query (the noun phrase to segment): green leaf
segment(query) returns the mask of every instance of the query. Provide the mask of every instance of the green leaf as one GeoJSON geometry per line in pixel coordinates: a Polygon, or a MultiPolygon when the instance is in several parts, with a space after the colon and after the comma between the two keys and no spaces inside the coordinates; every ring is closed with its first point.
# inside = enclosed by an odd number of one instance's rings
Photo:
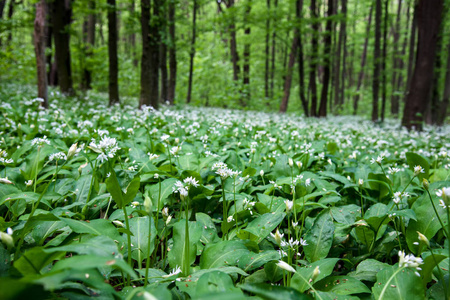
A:
{"type": "Polygon", "coordinates": [[[270,261],[276,260],[280,259],[280,255],[278,251],[272,250],[265,250],[265,251],[258,253],[249,252],[249,253],[241,257],[240,261],[239,262],[239,267],[243,269],[245,272],[250,271],[258,268],[270,261]]]}
{"type": "MultiPolygon", "coordinates": [[[[160,201],[162,204],[167,198],[167,197],[173,193],[172,189],[177,179],[173,178],[169,178],[161,182],[161,186],[160,201]]],[[[155,210],[158,206],[157,202],[159,194],[159,184],[153,184],[151,185],[147,185],[145,189],[149,191],[149,196],[151,197],[155,210]]],[[[161,204],[159,207],[162,208],[161,204]]]]}
{"type": "Polygon", "coordinates": [[[141,177],[137,176],[133,178],[133,179],[129,184],[126,190],[126,192],[123,196],[123,204],[124,206],[131,202],[136,196],[137,192],[139,191],[140,183],[140,178],[141,177]]]}
{"type": "Polygon", "coordinates": [[[330,276],[314,284],[314,287],[318,290],[335,293],[339,295],[346,295],[364,293],[370,293],[370,289],[363,283],[357,279],[347,276],[330,276]]]}
{"type": "Polygon", "coordinates": [[[280,281],[282,278],[288,271],[287,271],[283,269],[278,265],[278,261],[271,261],[267,263],[266,263],[264,267],[264,271],[267,279],[271,282],[274,283],[280,281]]]}
{"type": "Polygon", "coordinates": [[[111,168],[110,172],[110,176],[105,180],[107,190],[111,195],[113,200],[116,202],[117,206],[121,209],[125,204],[124,205],[124,200],[123,193],[116,175],[116,172],[111,168]]]}
{"type": "Polygon", "coordinates": [[[411,152],[407,152],[406,154],[406,158],[407,164],[408,164],[410,169],[414,172],[414,167],[416,166],[420,166],[424,169],[424,173],[420,173],[417,177],[418,177],[420,182],[422,182],[423,178],[428,179],[429,177],[430,165],[428,161],[422,156],[416,153],[411,152]]]}
{"type": "Polygon", "coordinates": [[[280,286],[275,286],[263,283],[255,283],[251,284],[245,283],[247,284],[242,284],[237,286],[247,292],[254,294],[264,299],[271,300],[277,300],[281,299],[292,300],[302,300],[313,299],[312,297],[306,294],[302,294],[293,288],[280,286]]]}
{"type": "Polygon", "coordinates": [[[129,220],[130,231],[134,234],[131,236],[132,250],[132,258],[136,260],[140,264],[145,258],[153,252],[155,246],[156,230],[153,218],[146,216],[144,217],[136,217],[129,220]],[[148,248],[149,228],[149,219],[151,220],[150,249],[148,248]]]}
{"type": "Polygon", "coordinates": [[[34,247],[27,251],[18,259],[13,264],[14,268],[18,270],[23,276],[40,275],[43,268],[51,264],[53,261],[63,257],[63,252],[46,253],[42,247],[34,247]]]}
{"type": "Polygon", "coordinates": [[[205,249],[201,257],[200,262],[200,268],[205,269],[215,268],[223,266],[233,266],[238,265],[240,259],[245,255],[249,253],[249,251],[243,242],[239,241],[222,241],[215,244],[208,244],[205,249]]]}
{"type": "Polygon", "coordinates": [[[189,252],[187,255],[184,253],[185,249],[185,229],[186,227],[184,218],[179,221],[173,225],[173,248],[168,252],[169,265],[173,268],[179,266],[183,266],[186,258],[189,259],[189,264],[191,264],[195,261],[196,257],[197,249],[197,243],[200,239],[202,234],[202,228],[198,222],[189,222],[189,252]]]}
{"type": "Polygon", "coordinates": [[[112,225],[110,221],[103,219],[96,219],[88,221],[81,221],[65,218],[59,218],[64,222],[76,233],[86,233],[96,235],[105,235],[109,237],[114,240],[122,241],[123,240],[116,228],[112,225]]]}
{"type": "Polygon", "coordinates": [[[389,266],[388,264],[379,261],[374,259],[367,259],[358,264],[358,265],[355,272],[349,273],[348,275],[359,280],[370,281],[375,282],[376,280],[376,276],[379,271],[389,266]]]}
{"type": "Polygon", "coordinates": [[[330,249],[332,245],[334,233],[334,226],[332,218],[329,209],[325,209],[317,216],[311,229],[306,235],[305,238],[308,244],[307,246],[304,246],[304,250],[306,258],[309,262],[314,262],[326,258],[330,249]]]}
{"type": "Polygon", "coordinates": [[[213,271],[203,274],[199,279],[196,288],[196,293],[195,291],[196,298],[201,296],[210,294],[215,293],[241,292],[242,296],[243,296],[242,292],[234,286],[233,282],[228,274],[218,271],[213,271]]]}
{"type": "Polygon", "coordinates": [[[83,237],[81,242],[75,241],[70,244],[62,246],[49,248],[42,250],[47,253],[60,252],[72,252],[77,253],[81,255],[96,255],[105,257],[109,257],[113,258],[118,252],[118,248],[116,243],[110,238],[101,234],[100,236],[95,236],[91,238],[83,237]]]}
{"type": "Polygon", "coordinates": [[[50,299],[51,297],[50,292],[45,291],[41,285],[34,284],[21,280],[14,279],[6,277],[0,280],[0,299],[6,300],[27,299],[50,299]]]}
{"type": "Polygon", "coordinates": [[[386,300],[390,299],[407,300],[420,300],[425,299],[425,292],[422,279],[414,274],[415,273],[414,269],[408,268],[399,268],[397,264],[396,266],[391,266],[384,269],[377,274],[377,280],[372,289],[373,294],[376,300],[386,300]]]}
{"type": "Polygon", "coordinates": [[[196,213],[196,218],[197,222],[201,225],[202,229],[202,235],[200,241],[204,244],[213,243],[216,239],[217,241],[218,237],[215,225],[209,215],[202,213],[196,213]]]}
{"type": "Polygon", "coordinates": [[[286,214],[281,212],[275,212],[273,213],[267,213],[263,215],[259,216],[254,220],[244,229],[239,232],[238,236],[242,239],[250,238],[249,239],[259,243],[265,238],[281,223],[284,218],[286,214]]]}
{"type": "Polygon", "coordinates": [[[87,199],[89,192],[90,186],[92,178],[92,175],[88,174],[90,175],[84,174],[86,175],[81,175],[77,180],[74,186],[74,188],[76,192],[76,201],[85,203],[89,200],[87,199]]]}
{"type": "Polygon", "coordinates": [[[425,286],[431,281],[432,277],[432,273],[436,266],[438,266],[440,262],[444,260],[447,256],[440,254],[436,254],[435,252],[434,257],[430,253],[423,253],[424,260],[423,261],[423,265],[421,265],[422,271],[420,272],[422,276],[424,286],[425,286]],[[425,254],[429,254],[428,255],[425,258],[425,254]]]}
{"type": "Polygon", "coordinates": [[[326,277],[332,273],[335,265],[340,260],[337,258],[326,258],[321,260],[320,260],[309,265],[305,267],[297,268],[297,272],[293,276],[291,282],[291,286],[302,293],[309,289],[310,289],[310,285],[309,281],[312,277],[315,268],[319,267],[320,272],[315,281],[318,281],[326,277]]]}

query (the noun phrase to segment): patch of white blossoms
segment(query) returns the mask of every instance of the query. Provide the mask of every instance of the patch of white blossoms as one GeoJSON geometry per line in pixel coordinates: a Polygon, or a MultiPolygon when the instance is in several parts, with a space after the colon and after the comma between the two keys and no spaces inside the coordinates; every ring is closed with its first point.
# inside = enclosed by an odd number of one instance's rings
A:
{"type": "Polygon", "coordinates": [[[115,138],[111,138],[105,135],[102,135],[100,142],[96,142],[94,138],[89,145],[90,150],[91,149],[95,152],[99,154],[97,158],[100,162],[101,163],[102,163],[109,160],[107,159],[113,158],[118,150],[120,150],[120,149],[117,145],[117,141],[115,138]]]}
{"type": "Polygon", "coordinates": [[[191,186],[198,187],[199,185],[198,181],[193,177],[188,177],[184,179],[183,182],[179,181],[175,182],[174,188],[173,186],[172,189],[174,193],[179,193],[181,198],[184,199],[184,197],[188,196],[188,191],[191,186]]]}
{"type": "Polygon", "coordinates": [[[439,200],[440,204],[439,205],[444,208],[450,207],[450,187],[443,187],[436,192],[436,195],[442,198],[439,200]]]}
{"type": "Polygon", "coordinates": [[[233,171],[232,169],[228,168],[227,164],[222,162],[216,162],[212,167],[213,172],[214,170],[217,172],[214,172],[220,176],[222,180],[224,180],[229,177],[235,177],[241,173],[240,171],[233,171]]]}
{"type": "Polygon", "coordinates": [[[422,258],[418,257],[416,257],[412,254],[405,255],[404,251],[400,251],[398,252],[399,258],[399,266],[400,268],[405,267],[410,268],[414,268],[416,269],[415,274],[420,277],[420,274],[417,272],[421,270],[420,265],[424,264],[422,258]]]}

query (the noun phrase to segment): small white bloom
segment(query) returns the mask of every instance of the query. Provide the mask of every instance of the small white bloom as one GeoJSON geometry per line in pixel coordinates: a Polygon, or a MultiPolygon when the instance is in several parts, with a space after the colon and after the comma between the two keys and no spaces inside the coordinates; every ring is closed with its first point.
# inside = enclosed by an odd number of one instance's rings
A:
{"type": "Polygon", "coordinates": [[[421,167],[423,166],[417,165],[414,168],[414,176],[416,176],[420,174],[421,173],[425,173],[425,170],[421,167]]]}
{"type": "Polygon", "coordinates": [[[295,273],[297,271],[294,268],[285,262],[281,260],[277,263],[277,266],[287,271],[295,273]]]}

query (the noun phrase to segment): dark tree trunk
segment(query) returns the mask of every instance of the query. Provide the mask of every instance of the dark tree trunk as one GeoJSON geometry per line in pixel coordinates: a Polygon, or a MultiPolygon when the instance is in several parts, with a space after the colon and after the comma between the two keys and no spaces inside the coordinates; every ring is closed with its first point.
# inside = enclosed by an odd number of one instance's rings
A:
{"type": "Polygon", "coordinates": [[[244,31],[245,37],[243,57],[243,91],[242,102],[243,106],[247,105],[250,98],[250,47],[251,49],[250,42],[250,35],[251,31],[249,19],[251,8],[251,0],[246,0],[245,6],[244,21],[245,27],[244,31]]]}
{"type": "Polygon", "coordinates": [[[418,38],[416,62],[411,81],[411,89],[407,96],[402,121],[402,125],[409,129],[415,129],[421,131],[423,128],[423,114],[429,100],[432,81],[434,63],[436,55],[436,51],[439,31],[442,19],[443,4],[443,0],[420,0],[417,9],[417,24],[419,33],[418,38]]]}
{"type": "MultiPolygon", "coordinates": [[[[341,86],[341,66],[342,48],[345,47],[346,31],[346,24],[347,4],[347,0],[342,0],[342,19],[340,23],[340,27],[338,41],[335,58],[334,79],[335,86],[334,101],[335,108],[341,107],[343,103],[343,97],[342,90],[343,86],[341,86]]],[[[342,65],[344,67],[345,65],[345,61],[342,65]]]]}
{"type": "Polygon", "coordinates": [[[192,25],[193,23],[192,30],[191,44],[190,55],[189,78],[188,85],[187,99],[186,102],[189,103],[191,102],[192,83],[193,77],[193,67],[195,52],[196,29],[196,21],[197,11],[198,7],[197,0],[193,0],[193,16],[192,25]]]}
{"type": "MultiPolygon", "coordinates": [[[[6,0],[0,0],[0,20],[3,20],[3,14],[6,3],[6,0]]],[[[2,40],[0,37],[0,48],[2,45],[2,40]]],[[[269,1],[271,0],[267,0],[269,1]]]]}
{"type": "Polygon", "coordinates": [[[57,70],[58,80],[61,92],[64,94],[73,94],[71,66],[70,41],[69,27],[71,22],[72,9],[71,8],[71,0],[62,0],[60,1],[55,1],[52,6],[53,10],[52,18],[54,31],[53,32],[55,48],[55,54],[57,70]]]}
{"type": "Polygon", "coordinates": [[[118,74],[118,66],[117,43],[118,38],[117,27],[116,4],[116,0],[107,0],[108,8],[108,15],[107,13],[108,20],[108,43],[109,65],[109,106],[119,102],[118,74]]]}
{"type": "Polygon", "coordinates": [[[380,80],[381,58],[381,27],[382,5],[381,0],[376,0],[375,15],[375,34],[374,57],[374,66],[372,86],[372,113],[371,118],[373,122],[377,122],[379,117],[378,112],[379,90],[380,80]]]}
{"type": "MultiPolygon", "coordinates": [[[[8,20],[11,21],[14,13],[15,5],[15,0],[10,0],[8,7],[8,20]]],[[[12,29],[10,29],[8,33],[8,35],[7,39],[8,45],[11,45],[12,39],[12,29]]]]}
{"type": "MultiPolygon", "coordinates": [[[[239,56],[237,51],[236,28],[235,19],[234,14],[231,18],[231,23],[229,27],[230,35],[230,48],[231,56],[233,67],[233,80],[237,82],[239,78],[240,69],[239,66],[239,56]]],[[[235,0],[229,0],[227,5],[228,9],[229,7],[233,7],[235,3],[235,0]]]]}
{"type": "Polygon", "coordinates": [[[167,58],[167,46],[168,42],[167,33],[167,11],[166,2],[162,7],[161,14],[160,12],[162,22],[160,31],[163,35],[161,38],[160,49],[159,66],[161,74],[161,85],[160,102],[165,103],[168,99],[168,81],[167,58]]]}
{"type": "Polygon", "coordinates": [[[176,72],[177,68],[175,38],[175,0],[169,0],[168,8],[169,30],[169,72],[168,95],[168,100],[170,104],[174,104],[175,95],[176,81],[176,72]]]}
{"type": "Polygon", "coordinates": [[[141,21],[142,43],[141,73],[140,76],[140,99],[139,103],[140,107],[151,104],[151,92],[150,87],[151,65],[150,40],[150,0],[141,0],[141,21]]]}
{"type": "Polygon", "coordinates": [[[443,125],[447,114],[447,110],[450,100],[450,42],[447,47],[447,57],[446,70],[444,86],[443,99],[441,103],[437,118],[436,124],[439,126],[443,125]]]}
{"type": "Polygon", "coordinates": [[[399,0],[394,32],[393,33],[393,59],[392,82],[392,89],[393,91],[391,97],[391,113],[393,116],[397,116],[399,112],[399,100],[400,98],[397,91],[397,83],[401,75],[401,71],[402,71],[400,67],[401,63],[401,59],[400,54],[398,50],[398,46],[400,35],[400,24],[402,4],[403,0],[399,0]]]}
{"type": "Polygon", "coordinates": [[[150,80],[151,104],[155,109],[159,109],[159,45],[161,42],[161,38],[160,34],[162,22],[160,14],[160,7],[162,7],[164,3],[164,0],[153,0],[153,4],[152,8],[153,10],[152,19],[153,19],[150,23],[150,58],[151,62],[150,67],[151,67],[150,80]]]}
{"type": "Polygon", "coordinates": [[[386,71],[387,49],[387,29],[388,31],[387,25],[389,16],[388,13],[388,8],[389,0],[385,0],[384,7],[383,33],[383,40],[382,59],[381,63],[382,87],[382,98],[381,117],[381,121],[384,121],[385,115],[385,111],[387,95],[387,80],[386,71]]]}
{"type": "Polygon", "coordinates": [[[316,74],[318,54],[318,44],[319,24],[317,19],[316,0],[311,0],[310,6],[312,22],[312,49],[310,63],[309,84],[309,88],[311,96],[311,109],[310,116],[316,117],[318,116],[317,111],[317,93],[316,78],[316,74]]]}
{"type": "Polygon", "coordinates": [[[52,56],[52,43],[53,29],[51,17],[51,3],[47,3],[47,10],[46,33],[46,50],[47,56],[46,54],[47,74],[47,81],[48,85],[53,86],[57,86],[57,82],[56,77],[57,77],[56,70],[56,66],[53,61],[52,56]]]}
{"type": "MultiPolygon", "coordinates": [[[[270,82],[269,97],[273,99],[273,90],[275,82],[275,61],[276,51],[277,33],[276,29],[277,25],[277,21],[274,16],[273,20],[272,33],[272,50],[271,48],[272,55],[270,65],[271,65],[270,70],[270,82]]],[[[275,12],[276,12],[278,5],[278,0],[275,0],[275,4],[274,6],[275,12]]]]}
{"type": "Polygon", "coordinates": [[[298,0],[296,7],[296,14],[299,20],[298,35],[298,62],[299,84],[299,97],[301,101],[305,116],[309,117],[308,103],[305,94],[306,91],[305,86],[304,62],[303,43],[302,36],[303,34],[302,29],[303,27],[302,22],[303,0],[298,0]]]}
{"type": "MultiPolygon", "coordinates": [[[[264,84],[264,93],[266,100],[269,98],[269,71],[270,49],[270,45],[269,47],[270,39],[270,25],[271,13],[270,8],[271,4],[271,0],[267,0],[267,9],[268,13],[267,14],[266,25],[265,46],[265,63],[264,84]]],[[[268,105],[269,103],[267,100],[266,104],[268,105]]]]}
{"type": "Polygon", "coordinates": [[[324,35],[324,72],[322,89],[321,96],[319,111],[319,117],[326,117],[327,113],[328,89],[329,88],[331,63],[330,62],[331,51],[332,37],[332,28],[333,26],[332,17],[334,10],[333,6],[334,2],[333,0],[328,0],[328,8],[326,26],[326,31],[324,35]]]}
{"type": "Polygon", "coordinates": [[[368,43],[370,34],[370,29],[372,17],[373,9],[373,4],[370,9],[369,18],[366,29],[366,35],[361,61],[360,70],[357,83],[356,90],[353,100],[353,115],[357,114],[359,98],[359,92],[363,82],[364,76],[364,70],[366,62],[367,54],[368,43]]]}
{"type": "Polygon", "coordinates": [[[413,19],[411,25],[411,30],[409,49],[408,60],[407,79],[406,92],[406,96],[404,99],[406,102],[406,98],[410,92],[412,75],[414,67],[415,61],[416,46],[417,26],[417,5],[416,3],[413,7],[413,19]]]}
{"type": "MultiPolygon", "coordinates": [[[[133,66],[137,67],[139,62],[136,52],[136,34],[134,30],[133,30],[129,36],[129,42],[131,46],[132,58],[133,66]]],[[[132,15],[133,21],[133,25],[134,23],[136,11],[135,13],[135,0],[131,0],[130,5],[130,14],[132,15]]]]}
{"type": "Polygon", "coordinates": [[[282,100],[280,106],[279,112],[284,113],[287,111],[288,103],[290,95],[291,84],[292,82],[293,66],[294,66],[297,54],[298,42],[298,37],[299,33],[297,28],[295,28],[294,33],[293,41],[292,42],[291,49],[289,57],[289,61],[287,66],[287,70],[284,82],[284,92],[282,100]]]}
{"type": "MultiPolygon", "coordinates": [[[[95,4],[95,0],[89,0],[89,7],[90,11],[87,19],[86,26],[84,36],[85,50],[86,60],[93,56],[93,49],[95,45],[95,29],[96,23],[95,4]]],[[[91,89],[92,78],[92,74],[91,69],[88,64],[85,63],[84,68],[82,75],[82,89],[86,90],[91,89]]]]}
{"type": "Polygon", "coordinates": [[[45,100],[40,104],[47,109],[48,106],[47,80],[46,65],[46,58],[45,54],[46,40],[45,36],[46,22],[46,13],[47,9],[45,0],[40,0],[36,5],[36,15],[34,23],[34,39],[36,59],[37,71],[38,95],[37,96],[45,100]]]}

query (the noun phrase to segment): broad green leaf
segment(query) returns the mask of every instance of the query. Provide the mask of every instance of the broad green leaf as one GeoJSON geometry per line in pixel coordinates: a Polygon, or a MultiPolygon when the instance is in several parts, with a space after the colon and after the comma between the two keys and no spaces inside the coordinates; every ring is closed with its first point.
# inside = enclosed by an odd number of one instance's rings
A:
{"type": "Polygon", "coordinates": [[[95,236],[92,238],[83,237],[81,241],[75,241],[70,244],[62,246],[49,248],[42,250],[47,253],[60,252],[72,252],[77,253],[81,255],[94,255],[113,258],[117,254],[119,253],[117,245],[112,239],[103,235],[95,236]]]}
{"type": "Polygon", "coordinates": [[[8,300],[23,299],[51,299],[51,293],[45,290],[41,285],[35,284],[30,283],[23,280],[7,277],[0,280],[0,299],[8,300]]]}
{"type": "Polygon", "coordinates": [[[119,208],[123,208],[124,204],[124,199],[122,190],[118,180],[116,174],[115,170],[111,168],[110,175],[105,181],[107,190],[111,195],[113,200],[114,200],[119,208]]]}
{"type": "Polygon", "coordinates": [[[335,221],[342,224],[351,225],[355,223],[356,217],[360,217],[360,207],[356,205],[352,204],[348,205],[336,207],[332,207],[331,209],[331,213],[335,221]]]}
{"type": "Polygon", "coordinates": [[[147,216],[143,217],[136,217],[129,220],[130,231],[132,232],[131,241],[132,245],[132,258],[136,260],[139,264],[150,255],[151,255],[153,251],[155,246],[156,230],[153,218],[147,216]],[[148,247],[149,231],[149,218],[151,221],[150,248],[148,247]]]}
{"type": "Polygon", "coordinates": [[[158,204],[157,202],[159,194],[160,196],[160,201],[161,205],[159,206],[162,210],[162,203],[164,203],[168,196],[172,194],[174,185],[177,180],[178,179],[172,178],[168,178],[170,179],[166,179],[161,182],[161,192],[159,189],[159,185],[158,183],[146,186],[146,190],[149,190],[149,195],[151,198],[153,203],[153,207],[157,210],[158,204]]]}
{"type": "Polygon", "coordinates": [[[64,222],[76,233],[86,233],[96,235],[105,235],[109,237],[114,240],[122,241],[123,240],[121,236],[117,230],[111,222],[107,220],[103,219],[96,219],[88,221],[81,221],[65,218],[59,218],[64,222]]]}
{"type": "Polygon", "coordinates": [[[326,258],[321,260],[320,260],[309,265],[305,267],[297,267],[297,272],[293,276],[291,282],[291,286],[302,293],[309,289],[310,289],[310,283],[309,281],[312,277],[315,268],[319,267],[320,272],[315,281],[316,282],[326,277],[332,273],[335,265],[340,260],[337,258],[326,258]]]}
{"type": "Polygon", "coordinates": [[[278,261],[270,261],[264,265],[264,268],[265,274],[268,280],[273,283],[280,281],[283,277],[284,274],[285,276],[288,271],[287,271],[283,269],[278,265],[278,261]]]}
{"type": "Polygon", "coordinates": [[[213,293],[218,293],[239,292],[243,295],[242,291],[235,287],[229,275],[225,273],[218,271],[214,271],[203,274],[200,278],[197,283],[195,296],[199,297],[213,293]]]}
{"type": "Polygon", "coordinates": [[[276,260],[280,259],[280,255],[278,251],[272,250],[265,250],[265,251],[258,253],[249,252],[249,253],[241,257],[240,261],[239,262],[239,267],[243,269],[243,270],[247,272],[255,269],[260,267],[266,263],[270,261],[276,260]]]}
{"type": "Polygon", "coordinates": [[[188,155],[183,155],[178,158],[178,161],[183,171],[184,170],[198,171],[199,166],[199,162],[197,156],[192,154],[188,155]]]}
{"type": "Polygon", "coordinates": [[[76,201],[86,203],[88,200],[89,191],[92,179],[92,175],[86,175],[81,175],[77,180],[74,186],[74,189],[77,196],[76,197],[76,201]]]}
{"type": "Polygon", "coordinates": [[[414,167],[416,166],[420,166],[424,169],[424,173],[420,173],[418,176],[420,183],[424,178],[428,179],[429,177],[430,165],[428,161],[422,156],[416,153],[411,152],[407,152],[406,154],[406,158],[407,164],[408,164],[410,169],[414,172],[414,167]]]}
{"type": "Polygon", "coordinates": [[[358,265],[355,272],[352,272],[347,275],[351,276],[359,280],[370,281],[375,282],[376,280],[376,276],[379,271],[389,266],[388,264],[379,261],[374,259],[367,259],[358,264],[358,265]]]}
{"type": "Polygon", "coordinates": [[[357,279],[347,276],[329,276],[314,284],[314,287],[318,290],[329,292],[332,292],[339,295],[346,295],[364,293],[370,293],[370,289],[363,283],[357,279]]]}
{"type": "Polygon", "coordinates": [[[373,294],[376,300],[387,300],[391,299],[408,300],[421,300],[425,299],[425,292],[422,279],[415,274],[415,270],[410,268],[400,268],[396,265],[385,268],[377,274],[377,280],[372,289],[373,294]]]}
{"type": "Polygon", "coordinates": [[[34,247],[24,253],[19,259],[15,260],[13,265],[15,269],[17,269],[23,276],[40,275],[43,268],[51,264],[54,260],[58,260],[59,258],[63,257],[63,252],[46,253],[42,247],[34,247]]]}
{"type": "Polygon", "coordinates": [[[139,189],[140,185],[140,180],[139,176],[137,176],[133,178],[133,179],[129,184],[126,189],[126,193],[123,194],[123,204],[124,206],[131,202],[135,197],[139,189]]]}
{"type": "Polygon", "coordinates": [[[306,259],[310,262],[314,262],[326,258],[331,247],[333,241],[334,231],[334,225],[332,219],[329,208],[321,212],[316,218],[314,222],[313,226],[310,231],[306,234],[305,238],[308,244],[308,245],[303,247],[305,253],[306,259]]]}
{"type": "Polygon", "coordinates": [[[216,239],[217,241],[218,237],[215,225],[209,215],[202,213],[196,213],[196,218],[197,222],[201,225],[202,229],[202,235],[200,241],[204,244],[213,243],[216,239]]]}
{"type": "Polygon", "coordinates": [[[187,254],[184,253],[185,249],[185,229],[186,227],[184,218],[179,221],[173,225],[173,248],[169,251],[168,255],[169,265],[173,268],[179,267],[184,265],[185,258],[189,260],[189,264],[191,264],[195,261],[196,257],[197,249],[197,243],[200,239],[202,234],[202,230],[201,225],[197,222],[188,222],[189,238],[189,253],[187,254]]]}
{"type": "Polygon", "coordinates": [[[284,218],[286,214],[281,212],[275,212],[273,213],[267,213],[263,215],[259,216],[254,220],[244,229],[239,232],[238,236],[242,239],[250,238],[249,239],[259,243],[265,238],[281,223],[284,218]]]}
{"type": "Polygon", "coordinates": [[[4,262],[2,263],[0,263],[0,277],[6,277],[8,274],[8,270],[10,269],[11,255],[9,251],[3,246],[3,243],[0,243],[0,262],[4,262]]]}
{"type": "Polygon", "coordinates": [[[339,295],[335,293],[331,292],[329,292],[317,291],[317,295],[316,299],[329,300],[360,300],[360,298],[356,296],[343,295],[339,295]]]}
{"type": "Polygon", "coordinates": [[[424,256],[423,265],[421,265],[422,271],[420,272],[423,279],[423,283],[425,287],[432,279],[432,273],[436,266],[438,266],[440,262],[444,260],[444,259],[448,257],[445,255],[434,253],[434,257],[431,253],[427,252],[422,254],[423,258],[424,256]],[[425,255],[429,255],[427,256],[425,258],[425,255]]]}
{"type": "Polygon", "coordinates": [[[200,262],[200,268],[205,269],[215,268],[223,266],[234,266],[238,265],[240,259],[245,255],[247,255],[249,251],[242,241],[222,241],[215,244],[208,244],[205,249],[201,257],[200,262]]]}
{"type": "Polygon", "coordinates": [[[237,286],[245,291],[246,291],[256,295],[264,299],[276,300],[280,299],[293,300],[302,300],[313,299],[312,297],[306,294],[299,293],[298,291],[290,287],[276,286],[263,283],[255,283],[251,284],[247,283],[243,284],[237,286]]]}
{"type": "Polygon", "coordinates": [[[54,233],[56,231],[66,226],[65,222],[59,221],[49,221],[47,222],[43,221],[32,227],[31,235],[38,245],[42,245],[48,237],[54,233]]]}

